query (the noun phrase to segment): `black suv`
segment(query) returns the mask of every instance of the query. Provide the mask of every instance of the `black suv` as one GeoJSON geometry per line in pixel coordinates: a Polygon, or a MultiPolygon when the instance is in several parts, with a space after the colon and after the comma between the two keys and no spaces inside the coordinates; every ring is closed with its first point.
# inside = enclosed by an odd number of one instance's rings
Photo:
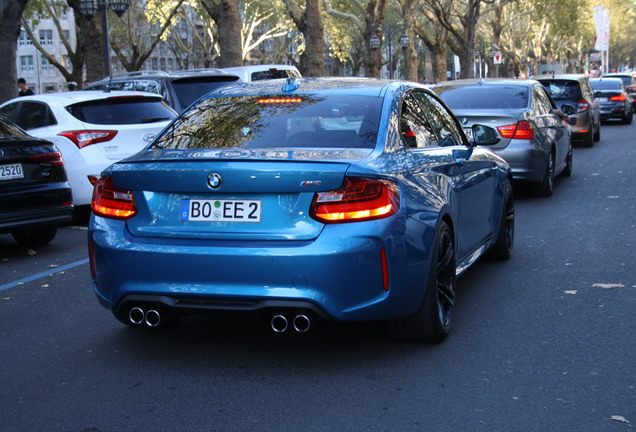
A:
{"type": "Polygon", "coordinates": [[[572,127],[572,138],[581,142],[582,146],[592,147],[594,142],[600,140],[600,131],[601,125],[600,108],[595,98],[593,89],[587,76],[579,74],[562,74],[560,75],[544,75],[533,77],[544,85],[557,105],[557,107],[563,111],[568,113],[572,118],[576,118],[576,123],[572,127]],[[563,105],[569,105],[570,109],[564,108],[563,105]]]}
{"type": "Polygon", "coordinates": [[[84,90],[126,90],[150,92],[162,95],[166,103],[179,113],[183,112],[189,105],[205,94],[222,86],[241,81],[238,75],[224,72],[218,69],[200,70],[179,72],[170,74],[162,71],[142,71],[117,74],[92,83],[85,87],[84,90]]]}
{"type": "Polygon", "coordinates": [[[632,105],[636,111],[636,77],[630,73],[609,73],[602,76],[602,78],[618,78],[622,80],[625,88],[630,97],[633,99],[632,105]]]}

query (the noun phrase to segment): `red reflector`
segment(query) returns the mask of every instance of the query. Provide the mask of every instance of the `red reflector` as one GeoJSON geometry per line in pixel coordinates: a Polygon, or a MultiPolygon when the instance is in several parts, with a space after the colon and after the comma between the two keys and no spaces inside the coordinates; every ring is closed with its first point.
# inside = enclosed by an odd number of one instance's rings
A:
{"type": "Polygon", "coordinates": [[[115,186],[112,177],[108,176],[97,179],[94,186],[91,208],[96,215],[108,218],[125,220],[134,216],[137,212],[136,204],[132,192],[127,190],[121,189],[115,186]]]}
{"type": "Polygon", "coordinates": [[[63,136],[69,139],[80,149],[89,145],[97,143],[110,141],[117,135],[118,131],[108,130],[78,130],[76,131],[66,131],[58,133],[59,136],[63,136]]]}
{"type": "Polygon", "coordinates": [[[391,181],[362,178],[345,178],[343,186],[337,190],[333,191],[316,193],[313,200],[310,215],[315,219],[324,223],[332,223],[373,220],[390,216],[398,212],[399,206],[399,193],[396,185],[391,181]]]}
{"type": "Polygon", "coordinates": [[[534,139],[534,132],[532,127],[529,122],[525,121],[520,121],[515,124],[511,125],[500,126],[497,128],[501,136],[505,138],[514,139],[534,139]]]}
{"type": "Polygon", "coordinates": [[[303,99],[299,98],[269,98],[267,99],[259,99],[256,103],[263,104],[272,104],[297,103],[301,103],[303,99]]]}
{"type": "Polygon", "coordinates": [[[610,101],[624,101],[626,100],[626,96],[625,94],[622,94],[618,95],[610,97],[610,101]]]}
{"type": "Polygon", "coordinates": [[[382,270],[383,287],[386,292],[388,292],[389,288],[388,266],[386,253],[385,248],[381,248],[380,253],[381,268],[382,270]]]}

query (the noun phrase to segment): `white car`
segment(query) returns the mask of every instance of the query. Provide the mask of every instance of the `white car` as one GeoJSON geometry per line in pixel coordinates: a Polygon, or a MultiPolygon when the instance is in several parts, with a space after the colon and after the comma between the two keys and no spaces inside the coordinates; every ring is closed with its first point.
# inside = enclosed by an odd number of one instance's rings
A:
{"type": "Polygon", "coordinates": [[[64,160],[75,206],[90,205],[93,189],[90,177],[98,177],[102,171],[113,163],[136,153],[146,146],[176,116],[176,112],[163,102],[161,96],[152,93],[123,91],[104,92],[100,91],[75,91],[20,97],[0,105],[0,115],[17,124],[34,136],[46,139],[55,143],[62,153],[64,160]]]}
{"type": "Polygon", "coordinates": [[[222,68],[220,70],[226,73],[239,76],[240,80],[244,82],[256,81],[268,79],[277,79],[291,77],[301,77],[299,70],[293,65],[267,64],[263,65],[254,65],[234,67],[222,68]]]}

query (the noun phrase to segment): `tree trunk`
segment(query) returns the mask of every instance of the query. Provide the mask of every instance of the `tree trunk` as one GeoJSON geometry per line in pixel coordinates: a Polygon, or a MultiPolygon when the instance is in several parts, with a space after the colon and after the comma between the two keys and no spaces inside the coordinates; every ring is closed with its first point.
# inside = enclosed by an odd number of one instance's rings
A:
{"type": "Polygon", "coordinates": [[[367,50],[367,55],[365,61],[365,77],[380,77],[382,61],[382,47],[383,35],[380,31],[383,27],[386,9],[386,0],[369,0],[366,10],[365,16],[366,28],[364,33],[365,43],[367,50]],[[373,34],[377,34],[380,39],[381,44],[379,49],[371,49],[369,45],[370,38],[373,34]]]}
{"type": "Polygon", "coordinates": [[[405,68],[405,80],[418,81],[418,56],[415,47],[415,20],[416,14],[415,7],[416,5],[415,0],[403,0],[403,13],[404,21],[406,26],[405,31],[409,38],[409,46],[404,50],[405,68]]]}
{"type": "Polygon", "coordinates": [[[238,5],[236,0],[221,0],[218,5],[212,0],[203,0],[201,3],[210,16],[215,22],[217,26],[219,47],[220,47],[219,67],[243,66],[241,38],[242,22],[238,5]]]}
{"type": "Polygon", "coordinates": [[[26,6],[27,0],[0,0],[0,56],[3,60],[0,63],[0,103],[4,102],[18,96],[16,69],[16,62],[17,42],[20,32],[20,19],[26,6]]]}
{"type": "Polygon", "coordinates": [[[306,50],[303,54],[305,67],[303,75],[308,76],[325,76],[324,47],[324,30],[321,13],[320,0],[306,0],[305,18],[306,24],[306,30],[304,34],[306,50]]]}

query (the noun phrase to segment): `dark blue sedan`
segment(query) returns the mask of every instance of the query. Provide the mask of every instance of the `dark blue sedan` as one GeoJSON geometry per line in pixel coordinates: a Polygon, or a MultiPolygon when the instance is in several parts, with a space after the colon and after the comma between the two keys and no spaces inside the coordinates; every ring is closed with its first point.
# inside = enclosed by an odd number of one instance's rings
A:
{"type": "Polygon", "coordinates": [[[203,313],[261,318],[277,332],[306,332],[315,322],[387,320],[396,339],[439,343],[448,336],[455,302],[456,277],[486,252],[497,260],[510,257],[515,229],[510,167],[492,151],[477,144],[494,144],[499,138],[492,128],[475,124],[471,142],[447,107],[431,91],[415,83],[367,79],[289,79],[227,86],[205,96],[173,122],[145,150],[108,168],[95,185],[89,231],[89,245],[93,286],[100,302],[125,324],[154,327],[183,315],[203,313]]]}

